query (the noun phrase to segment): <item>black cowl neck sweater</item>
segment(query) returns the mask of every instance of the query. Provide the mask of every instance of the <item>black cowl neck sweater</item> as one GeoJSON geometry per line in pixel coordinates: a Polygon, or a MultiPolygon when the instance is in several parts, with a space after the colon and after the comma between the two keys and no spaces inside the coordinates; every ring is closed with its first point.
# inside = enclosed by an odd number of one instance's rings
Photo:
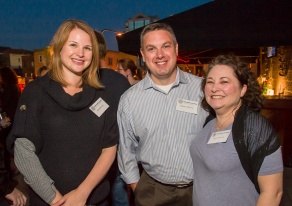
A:
{"type": "MultiPolygon", "coordinates": [[[[35,80],[27,85],[21,96],[15,118],[15,123],[8,142],[12,147],[14,138],[24,137],[33,142],[36,148],[36,152],[42,165],[49,176],[53,179],[56,187],[63,195],[78,187],[89,173],[99,157],[103,148],[110,147],[116,145],[118,141],[118,130],[116,120],[116,109],[112,109],[111,105],[100,117],[93,113],[89,108],[97,99],[101,98],[105,100],[109,98],[110,94],[103,89],[95,89],[84,84],[82,91],[72,96],[66,93],[60,84],[51,79],[48,72],[46,75],[35,80]],[[22,109],[25,104],[25,110],[22,109]]],[[[88,200],[87,204],[96,204],[105,199],[109,191],[109,186],[108,182],[105,178],[93,191],[88,200]]],[[[31,198],[38,205],[47,205],[34,193],[31,198]]]]}

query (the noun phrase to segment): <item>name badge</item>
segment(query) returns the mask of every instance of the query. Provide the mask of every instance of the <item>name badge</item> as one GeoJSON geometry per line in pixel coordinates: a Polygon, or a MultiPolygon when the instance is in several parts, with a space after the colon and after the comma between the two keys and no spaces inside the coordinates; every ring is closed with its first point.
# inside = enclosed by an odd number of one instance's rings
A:
{"type": "Polygon", "coordinates": [[[89,107],[92,112],[93,112],[99,117],[108,109],[109,105],[101,98],[98,99],[98,100],[89,107]]]}
{"type": "Polygon", "coordinates": [[[178,99],[176,107],[176,110],[179,111],[190,113],[197,114],[198,104],[198,102],[191,101],[182,99],[178,99]]]}
{"type": "Polygon", "coordinates": [[[232,130],[224,130],[226,131],[221,131],[212,133],[212,134],[207,144],[221,143],[225,143],[227,140],[231,131],[232,130]]]}

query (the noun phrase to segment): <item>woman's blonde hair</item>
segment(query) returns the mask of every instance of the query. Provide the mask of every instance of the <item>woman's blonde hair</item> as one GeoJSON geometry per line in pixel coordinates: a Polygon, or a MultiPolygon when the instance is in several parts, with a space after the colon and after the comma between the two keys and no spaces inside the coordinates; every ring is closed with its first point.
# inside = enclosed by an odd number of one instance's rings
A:
{"type": "Polygon", "coordinates": [[[50,77],[64,86],[68,85],[68,83],[65,79],[63,75],[62,69],[62,65],[60,53],[63,47],[67,41],[72,30],[76,28],[80,29],[87,33],[90,37],[92,46],[92,60],[90,65],[83,71],[82,78],[82,84],[86,84],[98,89],[104,87],[101,83],[98,78],[97,71],[99,64],[99,56],[98,43],[95,36],[93,29],[86,23],[80,20],[65,20],[60,26],[52,39],[50,47],[51,51],[51,61],[49,65],[50,73],[50,77]]]}

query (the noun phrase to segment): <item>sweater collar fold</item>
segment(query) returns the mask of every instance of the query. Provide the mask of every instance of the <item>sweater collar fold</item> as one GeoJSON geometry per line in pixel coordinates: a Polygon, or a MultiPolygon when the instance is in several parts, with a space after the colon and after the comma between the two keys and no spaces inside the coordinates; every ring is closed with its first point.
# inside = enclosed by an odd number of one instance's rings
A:
{"type": "Polygon", "coordinates": [[[40,78],[39,79],[39,83],[42,87],[45,92],[58,104],[65,109],[70,110],[81,110],[85,108],[90,106],[93,102],[96,93],[96,89],[88,85],[84,85],[82,91],[77,93],[72,96],[66,93],[62,86],[57,82],[51,79],[49,75],[49,73],[46,74],[46,75],[40,78]]]}

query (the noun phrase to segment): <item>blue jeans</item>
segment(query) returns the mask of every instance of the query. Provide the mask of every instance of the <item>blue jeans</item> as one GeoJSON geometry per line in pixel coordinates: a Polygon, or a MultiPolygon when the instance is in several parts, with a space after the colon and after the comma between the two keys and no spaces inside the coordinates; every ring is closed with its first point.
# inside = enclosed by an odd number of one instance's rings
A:
{"type": "Polygon", "coordinates": [[[129,203],[128,197],[127,186],[123,179],[122,180],[120,171],[117,171],[115,179],[112,185],[111,186],[111,205],[114,206],[127,206],[131,205],[129,203]]]}

